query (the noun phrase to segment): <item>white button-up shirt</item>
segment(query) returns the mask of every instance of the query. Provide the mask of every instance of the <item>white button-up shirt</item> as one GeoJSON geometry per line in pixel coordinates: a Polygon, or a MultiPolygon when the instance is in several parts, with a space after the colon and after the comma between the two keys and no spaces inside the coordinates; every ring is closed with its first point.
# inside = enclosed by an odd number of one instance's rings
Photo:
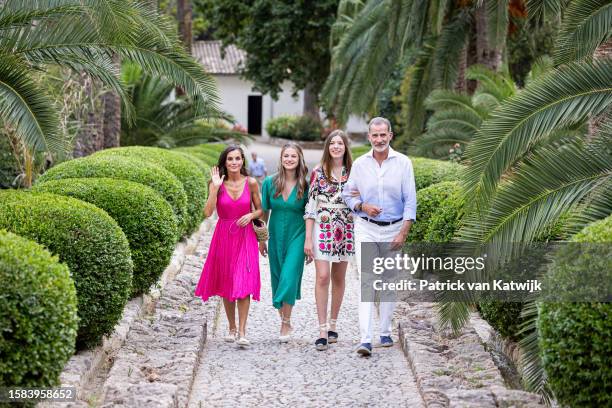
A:
{"type": "MultiPolygon", "coordinates": [[[[382,208],[382,212],[374,219],[378,221],[394,221],[399,219],[408,220],[416,220],[416,192],[413,168],[410,160],[407,156],[389,148],[389,154],[380,166],[373,156],[373,150],[355,160],[352,166],[347,184],[343,190],[342,196],[348,207],[353,210],[359,202],[377,206],[382,208]],[[351,190],[359,190],[360,196],[351,196],[351,190]]],[[[367,217],[366,212],[358,212],[358,216],[367,217]]]]}

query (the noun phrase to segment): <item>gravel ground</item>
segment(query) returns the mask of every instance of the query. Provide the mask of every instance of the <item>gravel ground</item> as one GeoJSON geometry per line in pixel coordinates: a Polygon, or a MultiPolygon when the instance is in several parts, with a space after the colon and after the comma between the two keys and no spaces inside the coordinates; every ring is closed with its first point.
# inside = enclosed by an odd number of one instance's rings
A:
{"type": "Polygon", "coordinates": [[[355,353],[358,342],[358,281],[355,268],[349,268],[344,303],[338,321],[339,342],[330,346],[327,351],[316,351],[313,343],[319,333],[314,296],[314,264],[306,266],[302,286],[303,299],[297,302],[292,315],[293,335],[289,343],[279,344],[280,317],[271,304],[270,278],[267,259],[260,260],[262,284],[262,302],[252,302],[247,327],[247,336],[252,343],[249,349],[240,349],[233,343],[225,343],[222,338],[227,331],[227,323],[224,312],[220,310],[214,329],[209,333],[190,396],[189,407],[258,406],[286,406],[313,407],[339,406],[344,407],[366,406],[371,407],[396,406],[423,407],[412,373],[400,348],[397,344],[391,348],[375,348],[371,358],[363,358],[355,353]]]}

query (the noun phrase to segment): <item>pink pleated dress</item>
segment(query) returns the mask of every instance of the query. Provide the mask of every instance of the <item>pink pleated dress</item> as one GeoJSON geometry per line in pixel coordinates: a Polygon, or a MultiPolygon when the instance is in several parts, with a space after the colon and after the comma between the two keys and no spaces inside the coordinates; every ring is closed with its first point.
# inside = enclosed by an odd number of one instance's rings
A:
{"type": "Polygon", "coordinates": [[[212,238],[209,250],[202,273],[195,291],[195,295],[201,297],[205,302],[209,297],[218,295],[232,302],[245,297],[251,294],[253,300],[260,301],[260,278],[258,244],[257,238],[251,222],[245,227],[241,227],[236,223],[242,216],[251,212],[250,192],[246,180],[242,195],[235,201],[226,190],[224,184],[220,187],[217,199],[217,213],[219,218],[212,238]]]}

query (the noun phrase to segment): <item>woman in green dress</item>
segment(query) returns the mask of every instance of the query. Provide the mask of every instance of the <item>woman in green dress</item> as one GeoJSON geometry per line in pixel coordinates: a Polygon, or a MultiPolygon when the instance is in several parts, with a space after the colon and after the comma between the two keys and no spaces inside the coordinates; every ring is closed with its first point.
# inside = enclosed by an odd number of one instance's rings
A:
{"type": "Polygon", "coordinates": [[[289,143],[284,145],[281,151],[280,165],[277,173],[265,179],[262,186],[262,207],[265,212],[264,219],[268,220],[269,238],[268,245],[264,242],[259,243],[259,249],[262,256],[269,255],[273,300],[273,306],[278,309],[281,317],[281,326],[279,339],[282,343],[288,341],[292,330],[290,322],[292,308],[296,300],[301,298],[301,282],[305,258],[304,252],[305,228],[303,217],[308,195],[308,185],[306,178],[308,172],[300,146],[294,143],[289,143]]]}

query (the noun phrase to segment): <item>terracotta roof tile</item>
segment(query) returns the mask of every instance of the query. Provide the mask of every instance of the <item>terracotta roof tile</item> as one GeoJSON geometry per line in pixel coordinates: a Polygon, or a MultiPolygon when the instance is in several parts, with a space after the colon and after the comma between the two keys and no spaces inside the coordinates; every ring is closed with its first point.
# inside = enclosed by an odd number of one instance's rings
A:
{"type": "Polygon", "coordinates": [[[237,74],[242,64],[246,57],[246,53],[232,44],[225,48],[225,55],[222,59],[222,41],[197,41],[193,43],[192,50],[193,57],[201,63],[210,74],[237,74]]]}

